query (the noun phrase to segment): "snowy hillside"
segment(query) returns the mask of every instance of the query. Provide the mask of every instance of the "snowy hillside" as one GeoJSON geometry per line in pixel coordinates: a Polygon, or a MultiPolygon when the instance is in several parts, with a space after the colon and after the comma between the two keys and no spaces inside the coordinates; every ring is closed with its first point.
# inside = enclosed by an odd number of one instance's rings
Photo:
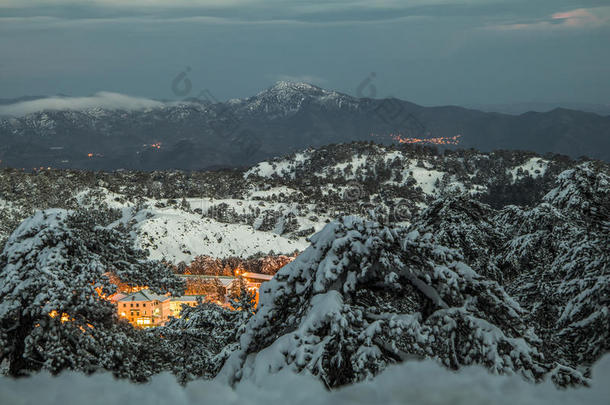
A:
{"type": "Polygon", "coordinates": [[[147,248],[154,258],[164,258],[172,262],[189,261],[200,254],[215,257],[242,256],[271,252],[285,254],[308,247],[307,239],[333,219],[351,214],[405,224],[438,197],[465,193],[497,208],[510,204],[533,205],[540,201],[561,171],[574,166],[576,162],[542,157],[523,152],[499,152],[488,154],[471,151],[445,152],[441,154],[430,148],[352,143],[305,150],[286,157],[263,162],[245,170],[210,172],[158,172],[148,173],[124,171],[111,173],[51,170],[41,170],[31,173],[13,170],[0,171],[0,244],[21,220],[41,208],[73,208],[83,205],[121,210],[124,223],[132,221],[140,246],[147,248]]]}
{"type": "Polygon", "coordinates": [[[260,231],[248,225],[220,223],[210,218],[203,218],[199,215],[172,208],[144,210],[133,218],[137,221],[135,226],[139,246],[150,251],[152,259],[164,259],[176,263],[182,262],[189,263],[197,256],[203,255],[222,258],[232,256],[247,257],[260,253],[268,254],[271,250],[276,253],[291,253],[297,250],[302,252],[309,244],[302,238],[295,240],[285,238],[276,233],[260,231]]]}
{"type": "MultiPolygon", "coordinates": [[[[207,256],[219,258],[232,257],[248,257],[258,254],[291,254],[305,249],[309,244],[304,237],[282,237],[283,229],[280,223],[268,229],[263,227],[264,215],[255,219],[253,224],[242,223],[239,218],[234,218],[234,222],[228,221],[224,213],[231,212],[243,215],[255,212],[255,206],[262,205],[268,210],[274,212],[290,211],[290,207],[285,204],[266,204],[260,201],[247,201],[236,199],[186,199],[179,204],[170,205],[166,200],[147,199],[140,201],[139,205],[129,201],[125,196],[111,192],[103,187],[78,193],[75,199],[79,205],[93,208],[105,206],[120,211],[121,218],[117,223],[131,224],[138,246],[149,251],[151,259],[168,261],[172,263],[190,263],[198,256],[207,256]],[[220,222],[213,218],[216,211],[225,217],[225,222],[220,222]],[[203,216],[191,209],[196,206],[198,212],[206,212],[203,216]],[[225,209],[220,211],[219,206],[225,209]]],[[[304,226],[320,228],[323,224],[313,223],[305,218],[300,218],[304,226]]]]}

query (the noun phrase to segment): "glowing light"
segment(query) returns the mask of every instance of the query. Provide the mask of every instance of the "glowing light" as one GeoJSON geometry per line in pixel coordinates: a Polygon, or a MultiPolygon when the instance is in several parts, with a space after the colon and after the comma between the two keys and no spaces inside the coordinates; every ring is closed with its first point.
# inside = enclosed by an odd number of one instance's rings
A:
{"type": "Polygon", "coordinates": [[[86,155],[90,158],[94,156],[93,153],[89,153],[86,155]]]}
{"type": "MultiPolygon", "coordinates": [[[[425,138],[405,137],[400,134],[389,134],[390,138],[402,144],[418,144],[441,145],[457,145],[460,143],[462,135],[459,134],[451,137],[441,137],[425,138]]],[[[371,134],[371,136],[379,136],[375,134],[371,134]]]]}
{"type": "Polygon", "coordinates": [[[136,320],[136,324],[139,325],[150,325],[151,323],[150,319],[143,318],[139,318],[136,320]]]}
{"type": "MultiPolygon", "coordinates": [[[[64,323],[70,321],[70,317],[68,314],[64,313],[62,313],[60,319],[61,323],[64,323]]],[[[55,310],[53,310],[48,314],[50,318],[55,318],[59,316],[59,312],[55,310]]]]}

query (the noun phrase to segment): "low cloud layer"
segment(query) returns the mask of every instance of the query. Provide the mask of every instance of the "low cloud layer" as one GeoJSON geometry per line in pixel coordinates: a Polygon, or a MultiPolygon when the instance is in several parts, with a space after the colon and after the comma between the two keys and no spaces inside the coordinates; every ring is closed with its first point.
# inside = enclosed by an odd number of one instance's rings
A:
{"type": "Polygon", "coordinates": [[[0,106],[0,115],[21,116],[36,112],[47,110],[72,110],[81,111],[95,108],[137,110],[162,107],[165,103],[158,101],[144,98],[134,97],[117,93],[107,92],[99,92],[94,95],[86,97],[52,97],[26,101],[0,106]]]}

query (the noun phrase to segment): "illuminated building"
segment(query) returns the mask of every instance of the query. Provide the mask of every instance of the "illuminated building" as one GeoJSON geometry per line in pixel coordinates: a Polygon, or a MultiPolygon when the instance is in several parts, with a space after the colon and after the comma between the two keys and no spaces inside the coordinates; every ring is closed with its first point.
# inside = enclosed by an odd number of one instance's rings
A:
{"type": "MultiPolygon", "coordinates": [[[[116,304],[119,317],[126,320],[136,327],[144,328],[164,325],[171,317],[179,317],[183,305],[194,307],[201,301],[211,302],[224,306],[229,306],[227,296],[230,290],[235,287],[238,278],[234,277],[211,276],[205,275],[182,275],[187,282],[187,295],[176,297],[156,294],[146,288],[142,289],[134,288],[135,291],[128,293],[118,293],[106,298],[116,304]],[[208,295],[201,293],[211,280],[216,280],[221,290],[219,295],[208,295]],[[199,280],[204,284],[198,285],[199,280]]],[[[273,276],[258,273],[244,272],[239,275],[246,283],[247,289],[256,293],[256,301],[258,304],[258,291],[262,283],[271,280],[273,276]]]]}
{"type": "Polygon", "coordinates": [[[154,293],[149,290],[142,290],[127,295],[121,298],[116,301],[118,314],[122,318],[127,320],[133,325],[139,327],[150,327],[163,325],[169,318],[172,314],[170,307],[170,297],[165,295],[159,295],[154,293]]]}
{"type": "Polygon", "coordinates": [[[179,297],[173,297],[170,299],[169,308],[171,313],[173,317],[180,317],[180,313],[183,305],[187,305],[193,307],[197,305],[199,301],[205,301],[205,296],[201,295],[187,295],[179,297]]]}

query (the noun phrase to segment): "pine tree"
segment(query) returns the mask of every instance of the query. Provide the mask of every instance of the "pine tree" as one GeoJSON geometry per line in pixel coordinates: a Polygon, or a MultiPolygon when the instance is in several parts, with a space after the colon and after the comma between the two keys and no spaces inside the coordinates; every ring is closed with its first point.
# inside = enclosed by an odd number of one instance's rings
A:
{"type": "Polygon", "coordinates": [[[497,281],[502,284],[507,275],[498,269],[496,255],[509,236],[498,226],[494,220],[496,212],[487,205],[472,199],[465,195],[443,197],[433,202],[415,218],[413,228],[422,234],[428,232],[432,233],[436,241],[445,246],[458,249],[468,264],[481,275],[497,281]]]}
{"type": "Polygon", "coordinates": [[[402,228],[389,228],[354,217],[344,217],[341,221],[330,224],[312,238],[312,246],[278,272],[274,279],[262,286],[258,311],[247,325],[239,350],[230,356],[222,374],[232,382],[244,378],[259,378],[257,370],[277,371],[284,368],[316,375],[330,388],[362,380],[376,374],[389,364],[413,358],[431,357],[454,369],[471,364],[481,364],[498,373],[519,373],[531,380],[540,380],[548,369],[538,349],[539,339],[522,320],[524,312],[497,282],[485,279],[468,266],[459,252],[436,243],[432,234],[422,234],[402,228]]]}
{"type": "Polygon", "coordinates": [[[251,316],[253,310],[251,293],[245,290],[242,295],[233,301],[233,310],[210,302],[199,302],[197,306],[192,307],[184,305],[179,318],[171,319],[167,325],[151,332],[155,335],[161,337],[163,349],[172,358],[167,368],[177,376],[182,385],[197,378],[212,378],[217,375],[228,356],[239,348],[239,339],[245,330],[245,325],[251,316]]]}
{"type": "MultiPolygon", "coordinates": [[[[610,177],[605,171],[594,167],[593,163],[585,163],[558,176],[556,187],[547,194],[541,204],[527,211],[511,206],[498,215],[497,223],[514,234],[500,254],[499,266],[512,272],[516,277],[508,286],[509,291],[531,312],[527,320],[536,327],[538,333],[545,341],[544,350],[546,356],[564,364],[584,369],[587,374],[588,367],[604,353],[610,350],[610,277],[608,264],[610,260],[610,177]]],[[[561,384],[571,383],[562,375],[558,375],[561,384]]]]}

